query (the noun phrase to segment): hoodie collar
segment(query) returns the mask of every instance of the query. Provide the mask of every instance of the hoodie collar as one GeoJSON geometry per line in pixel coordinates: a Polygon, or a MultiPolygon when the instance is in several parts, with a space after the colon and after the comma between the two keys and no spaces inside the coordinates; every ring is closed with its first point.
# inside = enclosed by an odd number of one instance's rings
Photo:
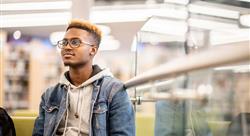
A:
{"type": "Polygon", "coordinates": [[[77,86],[77,87],[72,84],[69,77],[69,71],[66,71],[61,77],[59,83],[64,84],[68,86],[69,85],[73,88],[78,88],[86,86],[103,77],[104,76],[109,76],[113,77],[112,73],[106,68],[102,69],[97,65],[93,65],[92,68],[93,66],[93,70],[89,79],[82,83],[81,85],[77,86]]]}

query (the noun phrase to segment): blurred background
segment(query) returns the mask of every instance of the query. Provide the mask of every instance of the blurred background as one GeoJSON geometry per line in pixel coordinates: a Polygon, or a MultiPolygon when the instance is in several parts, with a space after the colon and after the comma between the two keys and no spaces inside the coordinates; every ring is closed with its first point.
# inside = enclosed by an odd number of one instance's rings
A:
{"type": "MultiPolygon", "coordinates": [[[[41,94],[49,87],[57,83],[62,73],[68,69],[63,66],[60,56],[60,51],[56,46],[56,42],[62,38],[68,22],[73,18],[80,18],[88,20],[98,25],[104,33],[99,52],[95,58],[94,63],[110,69],[113,75],[124,82],[146,71],[180,57],[206,50],[211,47],[244,45],[249,47],[250,54],[250,0],[244,0],[35,0],[5,0],[0,2],[0,28],[0,106],[5,108],[13,115],[27,112],[36,114],[38,110],[41,94]]],[[[174,78],[151,82],[142,86],[127,89],[137,114],[137,135],[144,136],[156,135],[160,136],[171,135],[216,135],[221,136],[235,133],[229,132],[228,125],[241,113],[250,113],[250,59],[243,62],[191,72],[174,78]],[[201,94],[205,96],[203,100],[172,99],[168,97],[163,99],[150,99],[154,96],[162,96],[180,94],[188,95],[194,92],[201,94]]],[[[250,136],[250,126],[248,131],[250,136]]]]}

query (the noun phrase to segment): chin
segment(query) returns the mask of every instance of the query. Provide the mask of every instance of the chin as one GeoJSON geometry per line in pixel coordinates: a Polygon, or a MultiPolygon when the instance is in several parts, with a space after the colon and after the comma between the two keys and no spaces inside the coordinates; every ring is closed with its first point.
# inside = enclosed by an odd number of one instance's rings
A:
{"type": "Polygon", "coordinates": [[[68,62],[64,62],[64,66],[75,67],[81,67],[85,65],[87,63],[76,63],[68,62]]]}
{"type": "Polygon", "coordinates": [[[68,63],[64,63],[64,66],[70,66],[70,64],[68,63]]]}
{"type": "Polygon", "coordinates": [[[72,65],[72,62],[68,61],[64,61],[63,64],[64,62],[64,66],[68,66],[72,65]]]}

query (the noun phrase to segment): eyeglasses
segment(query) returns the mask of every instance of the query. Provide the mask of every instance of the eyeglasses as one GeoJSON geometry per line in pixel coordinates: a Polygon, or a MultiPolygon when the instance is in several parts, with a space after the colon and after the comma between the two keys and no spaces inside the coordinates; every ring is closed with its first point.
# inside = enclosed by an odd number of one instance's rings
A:
{"type": "Polygon", "coordinates": [[[94,45],[87,42],[81,41],[81,39],[77,38],[74,38],[70,39],[64,39],[57,42],[57,46],[61,49],[65,48],[68,44],[69,44],[71,48],[78,48],[82,43],[89,46],[94,46],[94,45]]]}

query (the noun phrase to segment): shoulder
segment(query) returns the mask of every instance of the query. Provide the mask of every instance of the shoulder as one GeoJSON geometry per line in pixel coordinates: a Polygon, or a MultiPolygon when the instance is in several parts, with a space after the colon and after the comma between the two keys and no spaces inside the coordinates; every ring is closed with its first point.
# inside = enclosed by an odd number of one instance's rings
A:
{"type": "Polygon", "coordinates": [[[121,87],[124,87],[124,85],[119,79],[109,76],[104,76],[103,80],[103,84],[105,84],[105,86],[114,87],[119,87],[117,86],[121,87]]]}
{"type": "Polygon", "coordinates": [[[125,88],[123,83],[119,80],[113,77],[107,76],[106,75],[103,79],[102,85],[101,88],[106,90],[106,89],[111,91],[115,91],[115,90],[117,91],[122,90],[126,90],[123,88],[125,88]]]}
{"type": "Polygon", "coordinates": [[[113,77],[107,76],[106,75],[103,79],[102,85],[101,86],[101,90],[103,90],[107,93],[107,97],[109,102],[112,101],[113,97],[119,92],[126,92],[125,89],[124,83],[123,83],[118,79],[113,77]]]}

